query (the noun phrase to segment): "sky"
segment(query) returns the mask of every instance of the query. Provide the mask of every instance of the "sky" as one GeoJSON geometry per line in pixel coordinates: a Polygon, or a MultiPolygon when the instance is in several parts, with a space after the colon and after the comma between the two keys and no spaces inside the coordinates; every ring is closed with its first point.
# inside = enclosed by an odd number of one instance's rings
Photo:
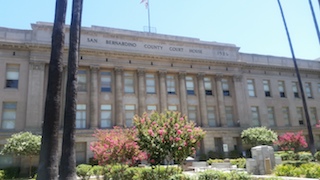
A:
{"type": "MultiPolygon", "coordinates": [[[[240,48],[240,52],[275,56],[292,57],[277,1],[278,0],[192,0],[149,0],[150,14],[150,23],[152,28],[156,30],[156,33],[161,34],[198,38],[203,41],[226,43],[234,44],[240,48]]],[[[148,25],[148,11],[144,5],[139,2],[142,0],[84,0],[82,20],[82,26],[90,27],[91,25],[138,31],[143,31],[148,25]]],[[[308,0],[281,0],[284,12],[291,37],[295,55],[297,58],[314,60],[320,57],[320,47],[308,0]]],[[[0,27],[14,28],[19,29],[31,29],[31,23],[35,23],[39,21],[46,22],[53,22],[54,18],[55,4],[55,0],[3,0],[1,4],[0,19],[0,27]]],[[[313,5],[319,26],[320,26],[320,8],[317,0],[312,0],[313,5]]],[[[68,6],[66,24],[70,24],[71,18],[71,11],[72,1],[68,0],[68,6]]]]}

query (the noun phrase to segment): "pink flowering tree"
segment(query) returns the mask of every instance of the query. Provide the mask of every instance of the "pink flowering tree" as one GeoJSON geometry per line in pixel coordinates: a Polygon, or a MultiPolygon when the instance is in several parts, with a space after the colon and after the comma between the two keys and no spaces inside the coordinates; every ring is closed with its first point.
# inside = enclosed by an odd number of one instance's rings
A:
{"type": "Polygon", "coordinates": [[[90,144],[90,148],[94,155],[94,159],[98,160],[99,165],[114,164],[119,163],[123,163],[131,165],[135,164],[136,161],[145,159],[147,158],[146,153],[142,152],[137,144],[136,140],[137,131],[134,129],[123,129],[118,127],[114,127],[114,129],[108,130],[96,130],[94,136],[98,140],[90,144]]]}
{"type": "Polygon", "coordinates": [[[315,128],[320,128],[320,120],[318,120],[318,122],[315,126],[317,127],[315,128]]]}
{"type": "Polygon", "coordinates": [[[181,164],[187,157],[195,154],[197,148],[204,137],[205,133],[200,127],[196,127],[195,123],[189,121],[186,116],[181,116],[180,112],[172,111],[167,111],[163,113],[153,112],[149,115],[146,113],[141,117],[136,115],[134,118],[134,124],[138,132],[138,143],[141,149],[147,152],[148,156],[148,161],[153,165],[159,164],[165,161],[170,162],[175,161],[175,163],[181,164]]]}
{"type": "Polygon", "coordinates": [[[297,133],[288,132],[278,137],[278,141],[275,142],[275,144],[279,146],[282,150],[287,151],[291,151],[289,150],[296,152],[300,147],[307,148],[308,146],[302,131],[300,131],[297,133]]]}

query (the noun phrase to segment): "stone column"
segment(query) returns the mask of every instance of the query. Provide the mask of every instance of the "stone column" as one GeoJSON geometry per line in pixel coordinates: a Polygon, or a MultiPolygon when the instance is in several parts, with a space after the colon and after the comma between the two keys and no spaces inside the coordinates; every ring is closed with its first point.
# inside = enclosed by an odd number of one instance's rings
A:
{"type": "Polygon", "coordinates": [[[146,113],[146,100],[145,93],[146,95],[145,80],[145,70],[143,69],[138,69],[138,101],[139,115],[142,116],[145,111],[146,113]]]}
{"type": "Polygon", "coordinates": [[[186,72],[179,72],[179,80],[180,94],[179,92],[180,96],[180,101],[181,111],[182,115],[188,115],[187,106],[187,99],[186,86],[185,75],[186,77],[186,72]]]}
{"type": "Polygon", "coordinates": [[[248,107],[243,105],[248,101],[246,101],[246,97],[247,97],[245,93],[247,93],[244,89],[242,82],[243,76],[241,75],[235,75],[233,76],[234,88],[234,93],[235,97],[234,100],[236,107],[235,107],[237,111],[238,115],[237,123],[242,127],[249,127],[250,123],[248,114],[249,110],[246,108],[248,107]]]}
{"type": "Polygon", "coordinates": [[[116,84],[115,91],[115,112],[116,118],[115,116],[116,122],[114,123],[116,126],[123,127],[124,127],[123,114],[123,96],[122,79],[123,71],[122,67],[116,67],[115,70],[115,86],[116,84]]]}
{"type": "Polygon", "coordinates": [[[222,84],[221,80],[223,76],[221,74],[217,74],[219,75],[216,75],[216,79],[217,97],[218,107],[220,123],[220,126],[224,127],[227,126],[225,110],[224,97],[222,88],[222,84]]]}
{"type": "Polygon", "coordinates": [[[159,71],[160,83],[160,111],[163,112],[167,109],[167,97],[166,80],[166,71],[162,70],[159,71]]]}
{"type": "Polygon", "coordinates": [[[99,110],[98,109],[98,94],[99,90],[98,85],[98,78],[99,66],[97,66],[93,65],[95,66],[90,66],[91,73],[90,76],[90,127],[91,129],[95,129],[99,127],[98,118],[99,117],[98,114],[99,110]]]}
{"type": "Polygon", "coordinates": [[[201,118],[200,116],[201,122],[198,123],[203,127],[208,127],[207,110],[206,96],[205,92],[204,83],[204,73],[198,73],[198,91],[199,91],[198,95],[200,107],[200,112],[201,118]]]}
{"type": "Polygon", "coordinates": [[[41,62],[30,62],[29,67],[28,88],[27,99],[26,124],[25,122],[26,127],[24,127],[28,130],[38,130],[41,128],[43,119],[44,105],[44,89],[45,63],[41,62]]]}

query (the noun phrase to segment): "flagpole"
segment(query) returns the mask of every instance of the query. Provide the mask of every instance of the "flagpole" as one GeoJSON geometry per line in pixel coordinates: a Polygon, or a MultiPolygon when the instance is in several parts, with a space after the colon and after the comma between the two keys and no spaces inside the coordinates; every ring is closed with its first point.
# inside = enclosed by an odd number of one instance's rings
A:
{"type": "MultiPolygon", "coordinates": [[[[319,27],[318,26],[316,17],[314,11],[313,6],[311,0],[309,0],[309,3],[313,19],[317,33],[319,44],[320,46],[320,36],[319,27]]],[[[320,2],[320,0],[319,0],[319,4],[320,2]]]]}
{"type": "Polygon", "coordinates": [[[148,25],[149,33],[151,33],[151,29],[150,18],[150,0],[147,0],[148,14],[148,25]]]}

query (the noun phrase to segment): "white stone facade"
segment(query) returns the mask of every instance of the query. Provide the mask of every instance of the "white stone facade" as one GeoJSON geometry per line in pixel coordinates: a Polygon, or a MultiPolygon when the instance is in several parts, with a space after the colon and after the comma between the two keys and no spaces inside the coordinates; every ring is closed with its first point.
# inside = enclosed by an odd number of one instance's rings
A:
{"type": "MultiPolygon", "coordinates": [[[[77,101],[78,105],[77,136],[77,152],[79,161],[88,161],[92,154],[89,148],[93,133],[96,128],[110,128],[114,126],[130,126],[132,114],[141,114],[146,111],[155,109],[159,111],[171,109],[180,111],[206,130],[207,134],[201,146],[201,152],[216,151],[223,151],[222,144],[228,144],[228,151],[241,150],[240,132],[244,129],[254,126],[267,126],[280,133],[301,130],[307,135],[305,118],[300,118],[300,111],[302,106],[301,93],[294,90],[294,84],[297,80],[292,60],[288,58],[265,55],[247,54],[239,52],[239,47],[232,44],[202,41],[195,38],[181,37],[92,26],[83,28],[81,32],[81,45],[79,65],[79,89],[77,101]]],[[[0,92],[0,145],[6,143],[5,139],[15,132],[24,131],[41,132],[48,73],[48,65],[50,57],[52,24],[39,22],[32,25],[32,30],[21,30],[5,28],[0,28],[0,92]]],[[[298,63],[304,85],[308,87],[308,103],[312,123],[319,119],[320,113],[320,61],[298,59],[298,63]]],[[[62,89],[61,120],[63,115],[66,74],[67,68],[64,68],[62,89]]],[[[66,40],[64,58],[65,67],[67,66],[68,34],[70,29],[66,28],[66,40]]],[[[314,135],[317,148],[320,148],[320,132],[314,128],[314,135]]]]}

